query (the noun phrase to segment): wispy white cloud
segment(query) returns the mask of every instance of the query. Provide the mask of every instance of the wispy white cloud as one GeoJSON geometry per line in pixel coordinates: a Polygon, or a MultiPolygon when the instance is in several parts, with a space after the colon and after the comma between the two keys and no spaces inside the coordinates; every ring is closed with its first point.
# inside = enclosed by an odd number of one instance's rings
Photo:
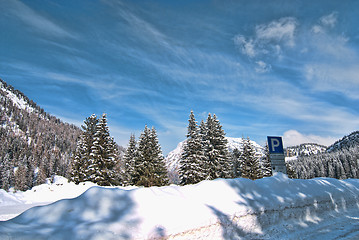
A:
{"type": "Polygon", "coordinates": [[[275,43],[281,42],[288,46],[292,47],[295,45],[295,41],[294,37],[296,28],[298,24],[296,19],[292,17],[284,17],[286,18],[281,18],[273,21],[268,24],[263,24],[256,26],[256,39],[260,40],[261,41],[272,41],[277,42],[275,43]]]}
{"type": "Polygon", "coordinates": [[[329,29],[334,28],[336,26],[338,18],[338,13],[336,12],[332,12],[331,14],[323,16],[320,18],[318,24],[315,24],[312,28],[312,32],[317,33],[315,34],[324,33],[329,29]]]}
{"type": "Polygon", "coordinates": [[[315,143],[320,144],[325,146],[329,146],[334,143],[337,139],[337,138],[329,136],[327,137],[320,136],[312,134],[303,134],[299,132],[296,130],[291,129],[283,133],[283,142],[285,146],[286,147],[291,146],[295,146],[304,143],[315,143]]]}
{"type": "Polygon", "coordinates": [[[256,62],[257,66],[255,67],[255,71],[259,73],[265,73],[270,71],[271,69],[271,65],[268,64],[262,61],[258,61],[256,62]]]}
{"type": "Polygon", "coordinates": [[[214,91],[209,93],[213,98],[226,104],[233,106],[237,106],[238,109],[251,109],[250,112],[258,114],[258,118],[276,116],[274,118],[285,119],[289,122],[294,121],[308,132],[325,132],[332,136],[337,136],[344,133],[349,133],[359,128],[359,123],[357,120],[356,114],[352,112],[350,106],[347,108],[328,103],[326,99],[316,97],[315,95],[308,95],[308,92],[296,87],[289,82],[282,82],[275,79],[265,78],[261,77],[258,83],[243,89],[235,87],[233,92],[229,91],[224,92],[214,91]]]}
{"type": "Polygon", "coordinates": [[[236,35],[233,39],[235,45],[239,50],[243,54],[253,60],[255,64],[255,70],[260,73],[269,72],[271,69],[271,64],[267,62],[266,58],[277,59],[282,59],[282,48],[293,48],[295,45],[295,36],[297,27],[299,24],[297,20],[293,17],[285,17],[270,22],[265,24],[260,24],[255,27],[254,31],[254,35],[246,37],[240,34],[236,35]]]}
{"type": "Polygon", "coordinates": [[[359,88],[359,65],[354,63],[349,65],[341,65],[325,63],[326,64],[310,64],[306,65],[304,70],[306,79],[313,89],[320,92],[324,92],[329,91],[342,93],[347,97],[354,99],[359,99],[359,94],[358,96],[359,88]]]}
{"type": "Polygon", "coordinates": [[[11,12],[19,19],[25,24],[29,26],[32,29],[43,34],[59,37],[64,37],[73,38],[76,36],[72,33],[71,33],[52,20],[40,14],[25,4],[18,0],[13,0],[8,2],[7,7],[10,12],[11,12]]]}
{"type": "Polygon", "coordinates": [[[256,47],[253,39],[247,39],[243,36],[242,35],[238,35],[234,37],[234,41],[235,45],[239,48],[240,51],[246,55],[251,58],[255,57],[257,54],[256,47]]]}
{"type": "Polygon", "coordinates": [[[311,49],[309,58],[303,63],[302,72],[307,86],[314,91],[321,92],[328,92],[326,91],[336,92],[352,99],[359,99],[358,93],[359,91],[359,65],[357,64],[359,61],[359,56],[356,49],[353,46],[349,37],[345,36],[343,32],[338,33],[334,28],[337,24],[338,19],[338,15],[337,11],[319,18],[319,23],[313,26],[312,30],[318,34],[312,34],[308,33],[306,41],[306,46],[311,49]]]}
{"type": "Polygon", "coordinates": [[[330,13],[332,14],[326,15],[320,18],[320,22],[323,26],[327,26],[332,28],[336,25],[338,16],[338,14],[339,13],[335,12],[330,13]]]}

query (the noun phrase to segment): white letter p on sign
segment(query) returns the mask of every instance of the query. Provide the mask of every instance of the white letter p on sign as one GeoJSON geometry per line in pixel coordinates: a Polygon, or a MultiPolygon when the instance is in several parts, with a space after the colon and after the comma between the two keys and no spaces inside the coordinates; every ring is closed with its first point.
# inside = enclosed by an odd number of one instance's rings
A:
{"type": "Polygon", "coordinates": [[[272,152],[274,152],[277,150],[275,148],[280,146],[280,144],[279,140],[275,138],[271,138],[271,142],[272,152]]]}

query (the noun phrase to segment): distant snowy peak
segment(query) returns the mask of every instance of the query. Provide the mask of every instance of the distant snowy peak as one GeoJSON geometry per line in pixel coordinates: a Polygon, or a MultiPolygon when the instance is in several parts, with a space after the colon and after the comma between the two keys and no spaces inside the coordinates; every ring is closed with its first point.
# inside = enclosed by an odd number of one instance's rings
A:
{"type": "MultiPolygon", "coordinates": [[[[241,151],[243,146],[243,138],[239,138],[227,137],[226,138],[228,142],[227,146],[230,152],[233,152],[234,149],[237,149],[241,151]]],[[[262,154],[264,154],[264,147],[260,146],[259,144],[254,141],[250,140],[250,141],[252,145],[255,149],[257,153],[262,154]]]]}
{"type": "MultiPolygon", "coordinates": [[[[180,142],[175,149],[168,154],[165,160],[166,162],[167,170],[168,168],[171,172],[173,170],[177,170],[179,163],[180,158],[183,151],[183,146],[186,140],[185,140],[181,142],[180,142]]],[[[234,149],[238,149],[240,152],[242,149],[243,144],[243,140],[242,138],[238,138],[226,137],[227,141],[228,141],[227,145],[229,152],[233,152],[234,149]]],[[[264,148],[258,144],[254,141],[250,140],[250,141],[254,147],[258,156],[263,156],[264,152],[264,148]]]]}
{"type": "Polygon", "coordinates": [[[334,144],[328,147],[327,152],[331,152],[338,151],[345,149],[348,149],[354,147],[359,147],[359,131],[356,131],[352,133],[335,142],[334,144]]]}
{"type": "Polygon", "coordinates": [[[166,164],[167,168],[167,169],[172,170],[177,170],[178,164],[179,166],[179,161],[181,157],[183,150],[183,146],[186,141],[185,139],[184,141],[180,142],[174,150],[169,153],[165,159],[166,164]]]}
{"type": "Polygon", "coordinates": [[[295,146],[287,147],[286,149],[287,157],[306,156],[308,156],[322,153],[326,151],[328,147],[314,143],[305,143],[295,146]]]}

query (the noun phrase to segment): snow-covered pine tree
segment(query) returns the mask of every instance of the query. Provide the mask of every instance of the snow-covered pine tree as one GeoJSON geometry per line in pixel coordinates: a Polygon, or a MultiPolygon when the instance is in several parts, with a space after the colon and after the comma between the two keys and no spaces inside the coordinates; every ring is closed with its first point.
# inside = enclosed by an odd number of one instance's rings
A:
{"type": "Polygon", "coordinates": [[[83,132],[80,136],[80,138],[77,143],[77,148],[76,148],[71,167],[71,173],[70,180],[78,184],[87,180],[87,177],[85,173],[88,163],[88,158],[85,157],[88,156],[87,150],[85,146],[85,135],[83,132]]]}
{"type": "Polygon", "coordinates": [[[135,163],[135,168],[133,173],[132,178],[133,185],[140,185],[140,182],[143,181],[143,180],[148,163],[151,157],[150,156],[150,145],[149,147],[150,130],[146,125],[143,132],[141,134],[138,142],[137,151],[134,159],[135,163]]]}
{"type": "Polygon", "coordinates": [[[137,153],[135,157],[135,162],[136,168],[134,174],[132,178],[135,185],[148,187],[153,186],[162,186],[168,184],[167,174],[161,149],[158,143],[157,135],[155,130],[156,129],[152,128],[152,132],[146,125],[144,130],[140,137],[138,144],[137,153]]]}
{"type": "Polygon", "coordinates": [[[106,161],[106,168],[108,173],[109,181],[110,185],[114,185],[118,186],[122,184],[121,182],[122,180],[120,168],[120,163],[119,158],[120,160],[120,155],[116,144],[114,140],[114,138],[109,136],[107,143],[107,157],[105,163],[106,161]]]}
{"type": "Polygon", "coordinates": [[[202,138],[202,142],[204,153],[205,158],[204,159],[204,163],[202,168],[206,180],[212,180],[216,178],[215,169],[215,164],[212,158],[216,155],[213,152],[215,151],[211,142],[212,137],[213,133],[213,128],[212,117],[209,113],[207,119],[205,123],[202,121],[200,126],[200,130],[202,138]]]}
{"type": "Polygon", "coordinates": [[[11,162],[10,157],[8,152],[1,160],[0,163],[0,187],[5,190],[8,191],[9,189],[13,184],[14,180],[14,176],[13,165],[11,162]]]}
{"type": "Polygon", "coordinates": [[[240,156],[240,161],[242,162],[241,169],[241,173],[242,173],[241,177],[246,178],[253,180],[257,179],[262,178],[262,175],[259,163],[259,161],[255,154],[255,150],[251,143],[249,138],[245,139],[243,137],[243,148],[242,152],[240,156]]]}
{"type": "Polygon", "coordinates": [[[151,144],[152,148],[155,172],[154,186],[163,186],[168,185],[169,182],[167,170],[165,164],[164,157],[159,143],[157,134],[156,130],[153,126],[151,132],[151,144]]]}
{"type": "Polygon", "coordinates": [[[179,172],[180,182],[181,185],[192,184],[197,183],[204,180],[204,176],[203,172],[202,167],[204,160],[204,154],[202,146],[202,140],[195,117],[193,111],[191,111],[190,116],[188,122],[189,122],[188,126],[187,139],[184,144],[183,151],[182,155],[181,155],[179,172]]]}
{"type": "Polygon", "coordinates": [[[40,164],[36,171],[37,172],[36,176],[36,180],[35,185],[39,185],[45,183],[46,179],[46,177],[44,169],[43,163],[40,163],[40,164]]]}
{"type": "Polygon", "coordinates": [[[89,180],[99,185],[106,186],[112,185],[112,184],[116,179],[113,178],[114,174],[113,171],[117,161],[116,156],[114,142],[110,135],[109,130],[107,124],[107,120],[105,112],[99,121],[97,125],[90,156],[90,163],[88,168],[90,173],[89,180]]]}
{"type": "Polygon", "coordinates": [[[229,161],[229,155],[227,147],[227,141],[225,138],[225,134],[215,114],[214,113],[213,118],[209,113],[206,123],[206,134],[204,138],[205,148],[204,148],[206,159],[206,164],[205,168],[206,178],[207,179],[226,178],[231,176],[231,171],[229,161]]]}
{"type": "Polygon", "coordinates": [[[232,178],[237,178],[241,177],[241,164],[242,166],[240,159],[241,161],[240,157],[241,153],[239,149],[235,148],[232,153],[231,159],[232,161],[232,178]]]}
{"type": "Polygon", "coordinates": [[[134,134],[131,134],[129,141],[128,146],[125,153],[124,158],[124,169],[122,179],[123,185],[128,186],[128,185],[132,185],[136,184],[133,182],[133,176],[136,168],[135,163],[135,159],[137,152],[137,145],[136,141],[135,136],[134,134]]]}
{"type": "Polygon", "coordinates": [[[229,159],[230,156],[227,145],[228,141],[225,137],[225,133],[220,123],[215,114],[213,114],[213,121],[215,129],[214,128],[215,140],[215,147],[218,151],[218,154],[217,159],[219,164],[220,170],[220,177],[225,178],[230,178],[232,174],[232,171],[229,159]]]}
{"type": "Polygon", "coordinates": [[[92,148],[97,125],[99,121],[96,115],[94,113],[84,121],[85,125],[82,125],[82,132],[78,141],[77,144],[72,163],[71,177],[69,178],[77,184],[84,181],[90,180],[90,175],[93,173],[90,173],[88,168],[89,164],[90,155],[92,151],[92,148]]]}
{"type": "Polygon", "coordinates": [[[288,163],[286,163],[286,168],[288,177],[294,179],[298,178],[297,177],[297,175],[292,166],[288,163]]]}
{"type": "Polygon", "coordinates": [[[26,166],[22,165],[21,165],[16,169],[15,174],[15,183],[14,187],[16,190],[25,191],[28,189],[27,182],[27,170],[26,166]]]}
{"type": "Polygon", "coordinates": [[[202,119],[201,122],[199,126],[199,137],[201,141],[202,150],[203,154],[203,158],[201,166],[201,170],[203,179],[209,179],[210,166],[208,154],[209,146],[210,143],[207,136],[208,132],[207,125],[202,119]]]}
{"type": "Polygon", "coordinates": [[[90,182],[90,177],[92,174],[91,169],[89,169],[90,161],[95,135],[97,130],[97,126],[99,122],[99,120],[95,114],[92,114],[90,117],[86,118],[87,119],[83,122],[86,124],[81,126],[83,131],[84,131],[84,143],[83,147],[85,152],[83,158],[84,160],[83,164],[84,164],[82,169],[84,170],[85,180],[89,180],[90,182]]]}
{"type": "Polygon", "coordinates": [[[261,160],[261,164],[262,172],[263,177],[269,177],[273,175],[272,173],[271,162],[269,155],[269,150],[268,143],[266,143],[265,147],[265,151],[264,155],[261,160]]]}

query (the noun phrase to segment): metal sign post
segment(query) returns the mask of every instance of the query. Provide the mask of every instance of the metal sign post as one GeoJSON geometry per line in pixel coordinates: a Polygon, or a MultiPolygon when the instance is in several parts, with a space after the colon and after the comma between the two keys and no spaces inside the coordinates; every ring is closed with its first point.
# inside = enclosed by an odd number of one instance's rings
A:
{"type": "Polygon", "coordinates": [[[267,138],[268,142],[269,152],[270,161],[271,159],[272,172],[281,172],[285,174],[287,174],[286,168],[284,151],[283,146],[282,137],[278,137],[268,136],[267,138]]]}

